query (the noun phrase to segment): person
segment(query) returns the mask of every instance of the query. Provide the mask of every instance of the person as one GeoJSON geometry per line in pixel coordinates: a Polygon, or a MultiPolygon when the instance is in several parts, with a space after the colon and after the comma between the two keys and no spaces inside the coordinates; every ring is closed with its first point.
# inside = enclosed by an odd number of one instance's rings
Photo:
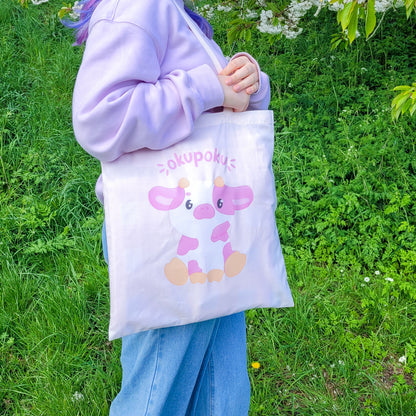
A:
{"type": "MultiPolygon", "coordinates": [[[[202,113],[227,107],[237,111],[268,109],[270,97],[269,79],[252,57],[246,53],[239,53],[227,60],[212,38],[212,28],[206,20],[186,6],[182,0],[83,0],[78,5],[80,12],[79,22],[71,25],[77,29],[77,45],[87,41],[83,57],[76,80],[73,98],[73,123],[76,139],[85,150],[100,161],[112,161],[124,154],[145,148],[156,150],[165,148],[186,138],[192,131],[195,122],[202,113]],[[223,66],[223,70],[218,74],[209,57],[187,25],[174,2],[186,10],[205,35],[223,66]]],[[[246,330],[244,312],[233,315],[198,323],[131,334],[122,338],[122,382],[120,391],[110,406],[110,416],[179,416],[186,415],[243,416],[248,414],[250,399],[250,386],[247,367],[246,330]]],[[[96,195],[103,203],[102,177],[96,183],[96,195]]],[[[103,233],[103,247],[107,260],[105,227],[103,233]]]]}

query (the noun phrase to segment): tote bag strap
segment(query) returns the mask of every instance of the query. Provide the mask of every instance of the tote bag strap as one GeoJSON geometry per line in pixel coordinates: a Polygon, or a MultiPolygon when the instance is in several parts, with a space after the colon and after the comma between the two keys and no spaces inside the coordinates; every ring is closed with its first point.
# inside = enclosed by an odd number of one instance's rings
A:
{"type": "Polygon", "coordinates": [[[173,2],[187,23],[189,27],[207,53],[211,59],[217,71],[219,72],[222,70],[222,66],[212,48],[209,44],[207,38],[203,33],[196,23],[177,2],[176,0],[173,0],[173,2]]]}

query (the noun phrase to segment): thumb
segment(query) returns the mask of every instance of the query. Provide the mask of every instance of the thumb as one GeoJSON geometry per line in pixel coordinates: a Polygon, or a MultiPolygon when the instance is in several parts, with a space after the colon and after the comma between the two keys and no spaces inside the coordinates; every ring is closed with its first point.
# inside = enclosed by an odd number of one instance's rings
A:
{"type": "Polygon", "coordinates": [[[236,67],[234,63],[234,61],[230,61],[221,71],[219,74],[221,75],[225,75],[227,76],[233,74],[237,68],[236,67]]]}

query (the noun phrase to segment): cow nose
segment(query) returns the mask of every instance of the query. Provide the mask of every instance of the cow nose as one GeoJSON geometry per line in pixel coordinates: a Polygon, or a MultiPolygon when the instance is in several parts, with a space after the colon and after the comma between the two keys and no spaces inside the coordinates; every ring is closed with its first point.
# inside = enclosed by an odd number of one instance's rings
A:
{"type": "Polygon", "coordinates": [[[193,214],[195,218],[199,220],[204,219],[209,219],[214,217],[215,215],[215,211],[212,205],[207,203],[208,204],[202,204],[196,207],[193,214]]]}

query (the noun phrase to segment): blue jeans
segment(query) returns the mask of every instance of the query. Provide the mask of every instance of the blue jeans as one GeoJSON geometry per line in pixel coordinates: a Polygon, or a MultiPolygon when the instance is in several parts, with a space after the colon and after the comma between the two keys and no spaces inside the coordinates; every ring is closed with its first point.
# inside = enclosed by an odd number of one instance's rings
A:
{"type": "MultiPolygon", "coordinates": [[[[111,405],[110,416],[244,416],[248,414],[250,398],[250,386],[247,369],[246,330],[244,312],[233,315],[188,325],[146,331],[122,337],[121,361],[123,372],[121,389],[111,405]]],[[[105,229],[103,229],[103,247],[106,260],[107,253],[105,229]]]]}

